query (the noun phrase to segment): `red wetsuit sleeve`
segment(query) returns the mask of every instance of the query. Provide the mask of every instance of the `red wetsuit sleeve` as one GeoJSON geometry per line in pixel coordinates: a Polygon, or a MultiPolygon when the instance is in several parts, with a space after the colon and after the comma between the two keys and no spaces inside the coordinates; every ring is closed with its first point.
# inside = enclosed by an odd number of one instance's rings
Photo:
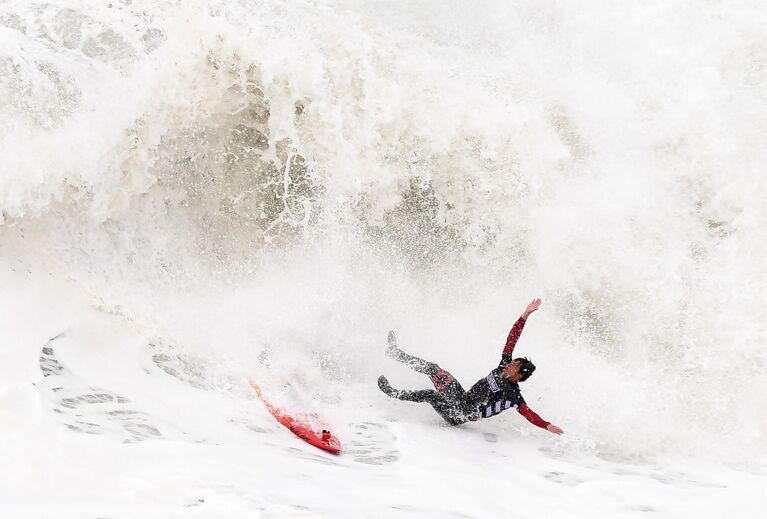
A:
{"type": "Polygon", "coordinates": [[[550,423],[546,421],[542,418],[525,404],[522,404],[517,407],[518,412],[523,416],[531,423],[541,428],[547,428],[550,423]]]}
{"type": "Polygon", "coordinates": [[[515,323],[512,328],[508,335],[506,343],[502,353],[505,355],[512,353],[517,342],[525,325],[526,321],[525,317],[520,317],[515,323]]]}

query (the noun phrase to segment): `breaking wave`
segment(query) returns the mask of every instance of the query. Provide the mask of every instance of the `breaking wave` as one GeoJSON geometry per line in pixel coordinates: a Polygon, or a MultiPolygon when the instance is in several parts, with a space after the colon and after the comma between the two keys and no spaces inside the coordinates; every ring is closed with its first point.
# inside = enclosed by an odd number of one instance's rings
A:
{"type": "Polygon", "coordinates": [[[765,350],[767,222],[763,203],[767,190],[759,172],[765,161],[767,60],[762,9],[743,1],[739,10],[712,2],[579,5],[565,0],[546,4],[492,2],[480,9],[457,2],[273,2],[233,1],[195,2],[113,0],[34,3],[9,1],[0,6],[0,253],[4,259],[70,279],[104,309],[120,313],[145,330],[211,358],[244,360],[246,367],[267,347],[294,365],[307,354],[333,368],[308,376],[316,383],[369,384],[379,370],[372,361],[388,328],[395,326],[426,354],[441,358],[469,381],[492,363],[507,329],[530,298],[541,296],[546,304],[520,343],[542,368],[530,388],[544,410],[593,449],[624,456],[674,452],[743,461],[764,453],[767,354],[765,350]]]}

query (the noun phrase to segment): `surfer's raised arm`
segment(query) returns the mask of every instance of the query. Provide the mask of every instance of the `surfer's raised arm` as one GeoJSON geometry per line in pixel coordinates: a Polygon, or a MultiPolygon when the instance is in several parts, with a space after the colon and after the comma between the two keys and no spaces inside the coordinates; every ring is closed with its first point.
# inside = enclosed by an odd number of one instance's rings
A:
{"type": "Polygon", "coordinates": [[[526,308],[525,310],[513,326],[507,338],[507,340],[503,350],[503,355],[511,355],[525,325],[526,321],[530,314],[539,309],[541,304],[541,299],[539,298],[533,300],[526,308]]]}
{"type": "Polygon", "coordinates": [[[532,313],[536,311],[540,308],[542,301],[540,298],[536,298],[529,303],[526,308],[521,317],[525,319],[532,313]]]}

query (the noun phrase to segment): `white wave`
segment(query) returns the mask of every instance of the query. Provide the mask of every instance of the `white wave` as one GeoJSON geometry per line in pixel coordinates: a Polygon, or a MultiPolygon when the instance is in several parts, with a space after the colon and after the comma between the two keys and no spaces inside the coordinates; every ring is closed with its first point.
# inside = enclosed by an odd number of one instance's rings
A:
{"type": "MultiPolygon", "coordinates": [[[[767,279],[762,266],[767,246],[764,182],[767,48],[762,41],[765,15],[758,2],[647,2],[633,6],[615,2],[437,2],[111,1],[60,0],[41,4],[10,0],[0,4],[0,255],[8,279],[7,309],[26,296],[22,273],[35,280],[34,305],[10,323],[6,393],[31,395],[20,387],[40,376],[35,365],[40,346],[67,327],[94,328],[72,315],[90,308],[117,315],[138,360],[151,342],[171,345],[170,360],[192,358],[210,367],[199,380],[230,396],[232,382],[262,369],[257,357],[268,350],[278,378],[299,378],[308,399],[366,402],[378,397],[373,381],[382,370],[381,340],[393,326],[416,352],[448,366],[466,385],[483,376],[495,360],[506,331],[529,299],[543,296],[544,308],[530,321],[519,346],[540,368],[524,390],[533,407],[569,432],[563,448],[568,455],[654,462],[665,457],[764,468],[767,279]],[[62,292],[73,299],[67,311],[43,311],[46,293],[56,300],[62,292]]],[[[517,423],[505,416],[480,429],[515,436],[517,423]]],[[[354,405],[340,404],[337,417],[360,433],[354,405]]],[[[428,420],[428,410],[397,408],[410,420],[428,420]]],[[[139,367],[114,394],[131,392],[139,367]]],[[[74,393],[85,391],[93,382],[72,383],[74,393]]],[[[110,358],[113,345],[91,343],[110,358]]],[[[401,373],[400,384],[421,383],[401,373]]],[[[365,415],[378,429],[384,418],[365,415]]],[[[195,425],[173,425],[193,434],[195,425]]]]}

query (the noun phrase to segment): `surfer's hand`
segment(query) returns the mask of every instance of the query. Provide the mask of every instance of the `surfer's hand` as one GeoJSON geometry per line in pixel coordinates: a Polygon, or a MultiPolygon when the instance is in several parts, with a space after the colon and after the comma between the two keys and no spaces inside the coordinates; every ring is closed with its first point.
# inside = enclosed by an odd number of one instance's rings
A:
{"type": "Polygon", "coordinates": [[[549,424],[546,428],[546,430],[550,432],[558,435],[562,435],[564,432],[562,429],[555,425],[551,424],[549,424]]]}
{"type": "Polygon", "coordinates": [[[526,308],[523,314],[523,317],[526,318],[532,313],[540,308],[541,303],[541,299],[537,298],[532,301],[526,308]]]}

